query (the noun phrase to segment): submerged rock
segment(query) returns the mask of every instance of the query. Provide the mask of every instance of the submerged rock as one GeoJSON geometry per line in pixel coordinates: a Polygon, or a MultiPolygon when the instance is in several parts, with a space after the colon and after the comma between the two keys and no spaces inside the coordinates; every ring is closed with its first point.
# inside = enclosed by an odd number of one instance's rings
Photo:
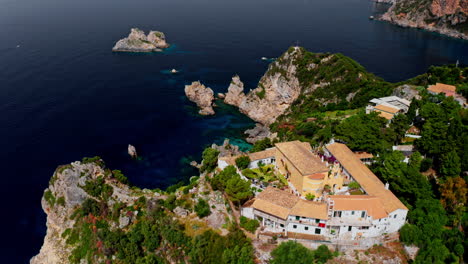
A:
{"type": "Polygon", "coordinates": [[[185,86],[185,93],[189,100],[196,103],[200,109],[199,114],[204,115],[214,115],[215,113],[213,109],[213,105],[212,103],[214,99],[214,94],[213,90],[205,86],[198,81],[197,81],[185,86]]]}
{"type": "Polygon", "coordinates": [[[155,31],[151,31],[146,37],[144,31],[136,28],[132,28],[130,33],[128,37],[120,40],[116,43],[112,50],[116,52],[149,52],[160,51],[164,48],[170,47],[166,40],[165,36],[163,32],[155,31]]]}

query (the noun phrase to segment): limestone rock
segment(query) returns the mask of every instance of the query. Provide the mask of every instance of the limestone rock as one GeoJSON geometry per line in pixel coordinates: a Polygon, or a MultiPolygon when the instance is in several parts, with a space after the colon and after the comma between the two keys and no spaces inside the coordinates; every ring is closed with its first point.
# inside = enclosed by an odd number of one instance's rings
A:
{"type": "Polygon", "coordinates": [[[206,87],[198,81],[197,81],[185,86],[185,93],[189,100],[196,103],[200,109],[199,114],[204,115],[214,115],[215,113],[213,109],[213,105],[212,103],[214,99],[214,93],[212,89],[206,87]]]}
{"type": "Polygon", "coordinates": [[[147,37],[142,30],[136,28],[132,28],[130,33],[128,37],[120,40],[116,43],[112,50],[116,52],[148,52],[161,51],[161,49],[169,47],[169,45],[166,41],[164,33],[157,31],[150,31],[147,37]]]}
{"type": "Polygon", "coordinates": [[[258,87],[247,94],[243,94],[244,87],[238,76],[234,76],[226,94],[225,102],[238,107],[240,111],[248,116],[255,121],[264,125],[268,125],[274,122],[276,118],[283,114],[289,107],[299,96],[301,92],[301,87],[296,76],[296,70],[295,59],[301,56],[304,51],[298,47],[288,49],[288,51],[270,65],[267,71],[260,81],[258,87]]]}
{"type": "Polygon", "coordinates": [[[277,137],[277,133],[271,133],[271,132],[268,126],[265,126],[261,124],[257,123],[255,127],[251,129],[245,131],[244,133],[248,135],[246,141],[253,144],[257,141],[267,138],[273,139],[277,137]]]}
{"type": "Polygon", "coordinates": [[[404,27],[411,27],[418,28],[446,35],[455,38],[468,39],[468,31],[461,28],[457,29],[454,26],[468,22],[468,2],[465,0],[430,0],[426,1],[416,0],[396,0],[386,13],[381,16],[380,20],[386,21],[404,27]]]}
{"type": "Polygon", "coordinates": [[[225,97],[224,102],[228,104],[233,105],[238,107],[245,98],[244,89],[244,85],[241,81],[239,76],[237,75],[233,77],[232,76],[232,80],[229,87],[228,86],[228,91],[225,95],[225,97]]]}
{"type": "Polygon", "coordinates": [[[137,156],[136,148],[133,145],[129,144],[128,147],[128,153],[132,158],[136,158],[137,156]]]}

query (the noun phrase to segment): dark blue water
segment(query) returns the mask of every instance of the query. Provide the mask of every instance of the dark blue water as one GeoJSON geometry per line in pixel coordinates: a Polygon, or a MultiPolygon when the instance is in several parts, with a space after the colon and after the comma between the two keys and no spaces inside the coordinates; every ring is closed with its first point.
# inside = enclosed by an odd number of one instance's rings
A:
{"type": "Polygon", "coordinates": [[[0,157],[2,213],[0,218],[3,237],[0,241],[0,254],[4,263],[25,263],[39,251],[45,232],[45,216],[40,207],[40,199],[56,166],[89,156],[100,155],[111,168],[121,168],[137,186],[153,188],[163,188],[195,173],[186,162],[198,158],[203,147],[226,137],[241,140],[241,131],[254,124],[232,108],[221,105],[215,117],[199,117],[195,107],[184,98],[183,85],[198,79],[218,91],[225,91],[232,75],[239,74],[248,88],[253,88],[267,67],[260,57],[276,57],[297,41],[311,51],[341,52],[357,60],[369,70],[390,81],[399,81],[424,72],[430,65],[460,62],[468,65],[468,46],[465,42],[418,30],[399,28],[385,23],[367,20],[369,16],[387,7],[364,0],[240,0],[236,1],[216,0],[128,0],[78,0],[0,0],[0,157]],[[115,54],[110,51],[115,41],[126,35],[131,27],[164,31],[170,43],[176,44],[169,50],[158,54],[115,54]],[[127,157],[126,149],[129,142],[136,146],[144,160],[134,162],[127,157]],[[181,73],[174,76],[163,72],[173,68],[180,69],[181,73]]]}

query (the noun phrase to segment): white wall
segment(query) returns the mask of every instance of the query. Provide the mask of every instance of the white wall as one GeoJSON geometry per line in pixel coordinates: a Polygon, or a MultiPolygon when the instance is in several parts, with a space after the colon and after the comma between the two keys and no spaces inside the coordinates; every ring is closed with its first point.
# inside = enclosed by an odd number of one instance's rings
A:
{"type": "Polygon", "coordinates": [[[275,159],[272,157],[270,158],[263,159],[257,160],[251,161],[251,162],[248,167],[248,168],[255,169],[253,168],[258,168],[259,166],[258,167],[259,162],[261,162],[265,165],[274,164],[273,160],[275,159]]]}
{"type": "Polygon", "coordinates": [[[253,208],[249,207],[243,207],[241,210],[241,215],[246,217],[250,219],[254,219],[254,217],[253,208]]]}
{"type": "Polygon", "coordinates": [[[229,164],[225,161],[220,159],[219,158],[217,163],[219,168],[222,170],[228,166],[229,164]]]}

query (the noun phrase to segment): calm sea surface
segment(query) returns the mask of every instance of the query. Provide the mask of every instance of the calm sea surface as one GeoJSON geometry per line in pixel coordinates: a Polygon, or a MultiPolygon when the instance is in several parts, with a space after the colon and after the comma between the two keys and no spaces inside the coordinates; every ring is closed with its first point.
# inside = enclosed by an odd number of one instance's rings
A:
{"type": "Polygon", "coordinates": [[[203,148],[213,142],[220,143],[226,136],[242,144],[242,131],[254,124],[231,107],[221,105],[214,117],[201,117],[196,114],[197,109],[184,98],[183,85],[199,79],[217,92],[225,91],[233,75],[238,73],[248,89],[254,87],[268,66],[260,57],[276,57],[296,42],[314,52],[340,52],[355,59],[372,72],[390,81],[399,81],[424,72],[431,65],[460,62],[468,65],[468,43],[419,30],[399,28],[385,23],[368,20],[369,16],[383,11],[388,7],[363,0],[195,0],[191,1],[171,0],[79,0],[0,0],[0,158],[2,213],[0,218],[3,237],[0,241],[1,263],[25,263],[39,251],[45,232],[45,216],[40,206],[40,199],[55,168],[86,156],[102,156],[110,168],[120,168],[138,187],[163,188],[196,173],[186,164],[194,159],[198,159],[203,148]],[[117,54],[110,51],[115,42],[128,34],[131,27],[164,31],[172,47],[162,54],[117,54]],[[126,152],[129,143],[136,146],[143,159],[139,161],[131,161],[126,152]],[[166,72],[174,67],[181,73],[172,76],[166,72]]]}

